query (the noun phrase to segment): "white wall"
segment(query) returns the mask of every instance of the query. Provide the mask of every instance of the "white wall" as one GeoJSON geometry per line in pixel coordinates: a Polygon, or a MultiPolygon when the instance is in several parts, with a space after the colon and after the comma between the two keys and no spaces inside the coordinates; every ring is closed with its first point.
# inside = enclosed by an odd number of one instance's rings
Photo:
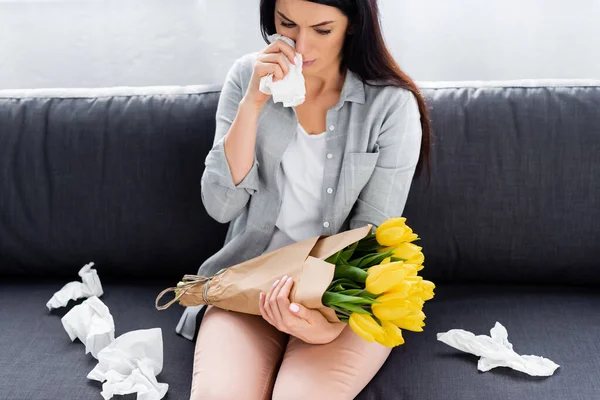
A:
{"type": "MultiPolygon", "coordinates": [[[[258,29],[258,0],[0,0],[0,88],[83,87],[165,85],[220,83],[234,60],[245,53],[261,49],[264,45],[258,29]]],[[[393,53],[403,69],[416,80],[471,80],[539,78],[600,78],[600,0],[514,0],[492,1],[468,0],[380,0],[385,37],[393,53]]]]}

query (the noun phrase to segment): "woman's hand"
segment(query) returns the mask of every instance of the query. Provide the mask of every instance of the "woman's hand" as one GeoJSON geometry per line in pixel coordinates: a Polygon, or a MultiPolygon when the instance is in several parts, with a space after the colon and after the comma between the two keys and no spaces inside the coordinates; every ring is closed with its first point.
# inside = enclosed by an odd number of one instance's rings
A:
{"type": "Polygon", "coordinates": [[[261,292],[259,298],[259,306],[261,314],[264,319],[281,331],[297,337],[305,342],[313,344],[323,344],[331,342],[341,333],[345,326],[342,322],[334,323],[330,323],[319,311],[308,309],[301,305],[290,302],[289,296],[293,283],[293,278],[284,276],[282,279],[276,281],[267,294],[261,292]]]}
{"type": "Polygon", "coordinates": [[[293,64],[295,63],[294,59],[296,54],[293,47],[281,40],[276,40],[260,52],[255,63],[251,79],[243,101],[259,109],[266,103],[270,96],[261,92],[259,86],[261,78],[269,74],[274,74],[274,81],[282,79],[287,75],[289,68],[286,58],[293,64]]]}

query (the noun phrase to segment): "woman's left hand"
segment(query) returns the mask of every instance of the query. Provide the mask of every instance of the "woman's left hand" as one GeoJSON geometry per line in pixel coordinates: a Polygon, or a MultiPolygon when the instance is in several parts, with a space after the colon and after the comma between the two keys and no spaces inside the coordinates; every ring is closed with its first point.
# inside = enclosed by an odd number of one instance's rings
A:
{"type": "Polygon", "coordinates": [[[298,304],[290,302],[289,298],[290,292],[294,282],[291,277],[284,276],[282,279],[276,281],[267,294],[261,292],[259,298],[259,306],[262,317],[280,331],[284,332],[299,338],[305,342],[313,344],[324,344],[333,341],[341,332],[344,328],[346,324],[341,322],[335,323],[330,322],[318,311],[310,309],[298,304]]]}

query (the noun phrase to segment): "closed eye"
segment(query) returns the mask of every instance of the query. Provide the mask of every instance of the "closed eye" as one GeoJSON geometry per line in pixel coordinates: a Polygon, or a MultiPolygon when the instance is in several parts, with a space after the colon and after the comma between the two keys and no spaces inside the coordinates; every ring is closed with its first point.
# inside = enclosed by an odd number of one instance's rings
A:
{"type": "MultiPolygon", "coordinates": [[[[281,24],[283,27],[288,28],[292,28],[296,27],[296,24],[292,23],[287,23],[283,21],[282,20],[281,24]]],[[[327,30],[315,29],[316,32],[322,35],[326,35],[331,33],[331,30],[327,30]]]]}
{"type": "MultiPolygon", "coordinates": [[[[326,35],[332,32],[330,31],[332,30],[316,29],[318,28],[327,25],[331,24],[335,21],[324,21],[314,25],[310,26],[315,29],[316,32],[322,35],[326,35]]],[[[289,18],[279,11],[276,12],[280,15],[279,16],[284,20],[282,22],[281,20],[281,25],[286,28],[292,28],[296,27],[296,24],[289,18]]]]}

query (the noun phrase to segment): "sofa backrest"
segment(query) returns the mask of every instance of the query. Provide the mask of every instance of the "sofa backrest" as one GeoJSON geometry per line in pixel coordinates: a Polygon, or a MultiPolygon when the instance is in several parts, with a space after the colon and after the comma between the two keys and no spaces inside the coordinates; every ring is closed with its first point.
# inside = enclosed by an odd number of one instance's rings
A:
{"type": "Polygon", "coordinates": [[[421,237],[426,259],[423,275],[439,281],[549,283],[600,284],[600,81],[544,81],[423,83],[421,87],[430,104],[432,125],[436,135],[432,153],[432,173],[429,187],[425,179],[418,179],[414,182],[405,210],[407,221],[421,237]]]}
{"type": "Polygon", "coordinates": [[[0,91],[0,275],[77,278],[77,271],[87,262],[94,262],[101,279],[115,277],[156,278],[167,277],[176,283],[185,273],[195,273],[202,262],[222,246],[227,226],[216,222],[205,212],[201,201],[200,182],[205,156],[212,145],[219,87],[136,88],[0,91]]]}
{"type": "MultiPolygon", "coordinates": [[[[77,270],[92,260],[103,278],[165,278],[177,280],[187,273],[195,273],[199,265],[222,246],[227,227],[209,218],[201,203],[200,180],[206,155],[212,143],[219,88],[214,86],[0,91],[0,276],[75,278],[77,270]]],[[[600,158],[600,82],[524,81],[506,82],[420,83],[429,106],[434,137],[430,183],[424,175],[414,180],[404,215],[420,237],[426,258],[423,276],[436,281],[455,281],[565,283],[600,283],[600,158]]]]}

